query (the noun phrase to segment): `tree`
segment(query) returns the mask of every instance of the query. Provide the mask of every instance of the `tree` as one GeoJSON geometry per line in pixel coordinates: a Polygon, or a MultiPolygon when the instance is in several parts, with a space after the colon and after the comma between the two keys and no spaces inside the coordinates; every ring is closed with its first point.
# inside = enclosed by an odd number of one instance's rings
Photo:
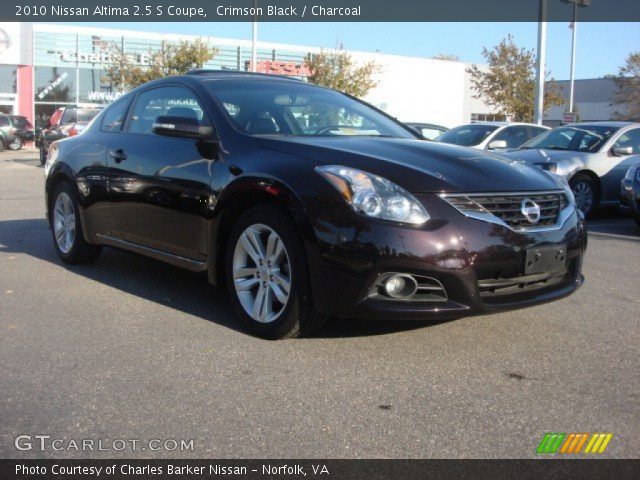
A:
{"type": "Polygon", "coordinates": [[[214,58],[217,53],[217,49],[208,45],[205,41],[198,39],[193,42],[183,41],[176,43],[163,43],[160,49],[155,51],[149,50],[147,57],[148,61],[143,63],[134,55],[128,54],[122,51],[119,46],[113,44],[110,56],[111,64],[106,70],[106,75],[113,86],[121,90],[133,88],[152,80],[173,75],[181,75],[192,69],[201,68],[207,62],[214,58]]]}
{"type": "MultiPolygon", "coordinates": [[[[533,50],[527,50],[516,45],[511,34],[490,51],[485,46],[482,53],[488,64],[488,71],[474,65],[468,70],[471,75],[472,84],[476,92],[475,98],[482,98],[490,105],[497,108],[500,112],[515,121],[532,121],[534,114],[535,90],[535,55],[533,50]]],[[[549,79],[545,86],[544,109],[554,105],[562,105],[565,101],[555,80],[549,79]]]]}
{"type": "Polygon", "coordinates": [[[374,77],[380,70],[379,65],[373,61],[358,65],[348,53],[342,52],[329,53],[322,51],[320,53],[308,55],[305,60],[305,65],[310,72],[308,78],[311,83],[331,88],[358,97],[363,97],[379,83],[374,77]]]}
{"type": "Polygon", "coordinates": [[[623,106],[624,110],[623,112],[616,111],[614,114],[617,119],[639,121],[640,119],[640,51],[630,52],[627,58],[624,65],[619,68],[618,76],[612,77],[616,85],[617,89],[614,95],[614,104],[623,106]]]}

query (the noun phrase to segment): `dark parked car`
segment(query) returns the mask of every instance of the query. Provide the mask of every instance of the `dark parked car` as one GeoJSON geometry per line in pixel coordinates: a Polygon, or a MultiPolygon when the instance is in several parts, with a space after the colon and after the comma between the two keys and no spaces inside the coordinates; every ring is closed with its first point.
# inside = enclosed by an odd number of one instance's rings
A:
{"type": "Polygon", "coordinates": [[[103,108],[95,107],[89,107],[68,106],[57,109],[52,116],[47,125],[39,134],[36,143],[39,148],[41,165],[44,165],[49,147],[51,143],[57,140],[77,135],[83,131],[86,127],[100,112],[103,108]]]}
{"type": "Polygon", "coordinates": [[[621,184],[621,205],[622,209],[630,213],[639,227],[640,227],[640,155],[633,157],[638,163],[629,168],[621,184]]]}
{"type": "Polygon", "coordinates": [[[448,128],[440,125],[425,123],[405,122],[405,124],[416,131],[424,138],[428,140],[434,140],[444,133],[448,131],[448,128]]]}
{"type": "Polygon", "coordinates": [[[34,130],[32,125],[25,116],[0,114],[0,149],[5,148],[16,151],[21,149],[26,141],[32,141],[34,138],[34,130]]]}
{"type": "Polygon", "coordinates": [[[120,247],[196,271],[206,271],[211,284],[225,283],[240,320],[254,333],[271,339],[313,332],[327,315],[390,319],[441,319],[531,305],[567,296],[582,284],[581,266],[587,235],[567,183],[547,172],[482,151],[419,140],[412,130],[363,102],[343,94],[292,79],[244,73],[195,71],[188,75],[157,80],[136,88],[109,106],[81,135],[53,143],[46,164],[46,205],[56,251],[67,264],[95,261],[104,245],[120,247]]]}

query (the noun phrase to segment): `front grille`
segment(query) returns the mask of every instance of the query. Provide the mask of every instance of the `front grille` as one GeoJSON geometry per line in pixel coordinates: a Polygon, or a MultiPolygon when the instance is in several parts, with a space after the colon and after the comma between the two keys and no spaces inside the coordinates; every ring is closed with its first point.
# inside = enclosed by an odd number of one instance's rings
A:
{"type": "Polygon", "coordinates": [[[485,279],[478,281],[478,290],[481,297],[490,297],[525,292],[555,285],[563,281],[566,276],[566,272],[546,273],[510,278],[485,279]]]}
{"type": "Polygon", "coordinates": [[[444,199],[463,214],[476,218],[482,219],[487,216],[493,216],[511,228],[518,230],[556,225],[561,210],[568,205],[566,195],[562,192],[532,192],[512,194],[505,193],[495,194],[465,194],[443,195],[444,199]],[[538,221],[533,223],[522,213],[522,204],[525,199],[529,199],[540,207],[540,216],[538,221]]]}

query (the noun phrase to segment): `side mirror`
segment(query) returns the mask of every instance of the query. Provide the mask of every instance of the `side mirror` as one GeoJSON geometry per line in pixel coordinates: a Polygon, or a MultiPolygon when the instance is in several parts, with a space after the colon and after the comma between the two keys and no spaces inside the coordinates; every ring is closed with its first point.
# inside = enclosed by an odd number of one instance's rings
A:
{"type": "Polygon", "coordinates": [[[184,138],[205,139],[209,137],[213,134],[213,128],[208,126],[201,126],[197,120],[193,118],[173,116],[158,116],[155,120],[152,127],[152,131],[157,134],[163,136],[184,138]]]}
{"type": "Polygon", "coordinates": [[[633,153],[633,147],[629,146],[621,147],[623,146],[619,146],[615,147],[615,145],[612,150],[613,155],[616,156],[620,156],[618,157],[632,155],[633,153]]]}
{"type": "Polygon", "coordinates": [[[504,140],[494,140],[488,144],[487,149],[490,150],[506,149],[508,146],[506,141],[504,140]]]}

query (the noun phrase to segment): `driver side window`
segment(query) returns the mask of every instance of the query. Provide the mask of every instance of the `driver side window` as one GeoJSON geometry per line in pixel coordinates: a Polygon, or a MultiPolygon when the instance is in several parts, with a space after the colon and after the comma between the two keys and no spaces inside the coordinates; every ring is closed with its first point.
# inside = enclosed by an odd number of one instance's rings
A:
{"type": "Polygon", "coordinates": [[[200,123],[207,123],[204,112],[199,102],[193,93],[186,88],[175,86],[168,87],[161,87],[146,91],[140,94],[137,99],[130,118],[128,129],[130,133],[144,134],[149,136],[153,134],[152,127],[157,117],[164,115],[196,119],[200,123]]]}
{"type": "Polygon", "coordinates": [[[640,129],[633,129],[622,134],[616,142],[614,147],[632,147],[632,155],[640,154],[640,129]]]}
{"type": "Polygon", "coordinates": [[[524,127],[519,127],[515,126],[513,127],[508,127],[503,130],[496,135],[493,140],[502,140],[506,141],[507,148],[514,148],[518,147],[524,143],[528,140],[527,132],[524,127]]]}

